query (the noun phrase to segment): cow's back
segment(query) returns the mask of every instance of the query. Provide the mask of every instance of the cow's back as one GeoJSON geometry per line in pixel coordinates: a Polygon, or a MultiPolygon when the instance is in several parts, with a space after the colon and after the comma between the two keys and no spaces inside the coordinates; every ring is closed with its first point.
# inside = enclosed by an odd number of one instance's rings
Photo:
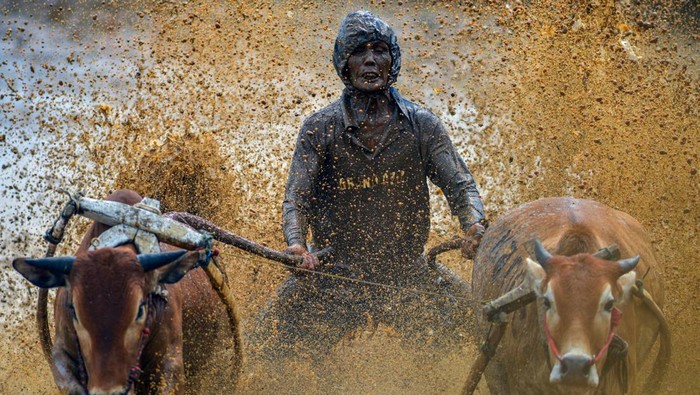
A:
{"type": "MultiPolygon", "coordinates": [[[[594,201],[569,198],[546,198],[522,205],[499,217],[486,232],[475,260],[472,281],[474,300],[484,302],[492,300],[504,294],[522,282],[525,277],[527,252],[525,244],[535,238],[540,239],[547,250],[556,255],[571,255],[582,252],[595,253],[598,249],[614,244],[618,245],[623,258],[640,255],[641,259],[636,269],[639,278],[650,268],[644,284],[659,305],[663,305],[663,291],[651,243],[640,224],[630,216],[594,201]],[[572,234],[582,234],[582,241],[578,244],[576,238],[570,238],[572,234]]],[[[485,373],[493,392],[534,393],[551,392],[553,388],[543,388],[542,383],[548,383],[549,369],[546,360],[548,351],[542,327],[543,317],[538,316],[536,302],[511,314],[511,319],[497,352],[485,373]]],[[[626,327],[622,325],[619,331],[621,337],[628,339],[635,338],[639,355],[647,355],[656,329],[625,334],[626,327]]],[[[482,316],[478,315],[479,338],[487,333],[489,324],[482,316]]],[[[630,311],[628,319],[654,320],[645,312],[636,315],[630,311]]],[[[635,301],[635,306],[641,306],[640,301],[635,301]]]]}

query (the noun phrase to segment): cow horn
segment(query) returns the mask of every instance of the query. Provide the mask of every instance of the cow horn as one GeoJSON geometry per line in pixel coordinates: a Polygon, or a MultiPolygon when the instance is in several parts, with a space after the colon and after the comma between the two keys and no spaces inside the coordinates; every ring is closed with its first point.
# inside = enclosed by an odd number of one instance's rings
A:
{"type": "Polygon", "coordinates": [[[33,259],[19,258],[14,260],[13,265],[16,269],[16,262],[21,259],[26,263],[32,266],[43,269],[53,271],[58,271],[64,274],[68,275],[72,268],[75,258],[74,256],[62,256],[60,257],[38,258],[33,259]]]}
{"type": "Polygon", "coordinates": [[[534,243],[534,250],[536,258],[539,264],[546,270],[546,265],[548,261],[552,258],[552,255],[546,250],[542,244],[539,239],[535,239],[534,243]]]}
{"type": "Polygon", "coordinates": [[[136,257],[146,273],[147,272],[156,269],[175,260],[185,254],[188,250],[179,250],[175,251],[151,254],[140,254],[136,257]]]}
{"type": "Polygon", "coordinates": [[[638,254],[637,256],[630,258],[619,260],[617,261],[623,271],[622,274],[625,274],[629,272],[635,268],[641,258],[638,254]]]}

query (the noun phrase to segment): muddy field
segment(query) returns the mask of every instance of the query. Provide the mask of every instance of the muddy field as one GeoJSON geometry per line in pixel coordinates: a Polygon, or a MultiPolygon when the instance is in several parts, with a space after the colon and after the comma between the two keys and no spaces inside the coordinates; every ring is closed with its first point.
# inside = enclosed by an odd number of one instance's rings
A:
{"type": "MultiPolygon", "coordinates": [[[[0,394],[55,394],[49,367],[41,352],[32,316],[37,292],[9,268],[12,257],[44,255],[43,233],[57,216],[65,197],[60,188],[98,198],[125,186],[160,200],[165,210],[192,211],[237,234],[282,250],[281,203],[294,141],[302,119],[339,97],[342,86],[331,64],[333,42],[341,18],[354,9],[368,9],[388,21],[397,31],[404,62],[397,86],[404,96],[431,109],[442,119],[479,185],[491,219],[519,204],[547,196],[571,196],[594,199],[631,214],[647,228],[662,264],[666,291],[664,310],[673,328],[675,352],[663,393],[690,394],[700,390],[700,266],[698,261],[700,136],[700,12],[696,1],[638,1],[524,2],[360,1],[348,2],[260,1],[248,4],[197,1],[77,2],[57,0],[51,3],[0,1],[0,225],[0,326],[0,394]]],[[[246,364],[240,393],[457,393],[477,350],[472,342],[426,366],[423,357],[405,349],[392,328],[380,326],[377,331],[360,330],[339,344],[328,358],[326,375],[319,377],[303,361],[271,372],[246,364]]],[[[242,313],[244,341],[255,323],[255,316],[287,273],[285,269],[239,251],[223,247],[222,259],[242,313]]],[[[431,245],[459,233],[438,190],[434,190],[431,245]]],[[[71,254],[88,223],[76,219],[58,253],[71,254]]],[[[468,280],[472,264],[454,254],[444,257],[445,263],[468,280]]]]}

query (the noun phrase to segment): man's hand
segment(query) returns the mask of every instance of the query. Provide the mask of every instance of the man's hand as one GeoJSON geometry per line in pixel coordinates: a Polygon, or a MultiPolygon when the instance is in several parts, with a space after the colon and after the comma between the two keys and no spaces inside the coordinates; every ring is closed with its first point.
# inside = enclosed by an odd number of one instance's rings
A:
{"type": "Polygon", "coordinates": [[[462,256],[467,259],[473,259],[476,254],[478,248],[480,244],[482,238],[485,231],[485,227],[479,223],[474,223],[465,233],[465,235],[461,250],[462,256]]]}
{"type": "Polygon", "coordinates": [[[309,253],[303,245],[299,244],[294,244],[285,249],[285,253],[293,255],[302,256],[304,261],[296,267],[311,270],[315,270],[321,265],[316,255],[309,253]]]}

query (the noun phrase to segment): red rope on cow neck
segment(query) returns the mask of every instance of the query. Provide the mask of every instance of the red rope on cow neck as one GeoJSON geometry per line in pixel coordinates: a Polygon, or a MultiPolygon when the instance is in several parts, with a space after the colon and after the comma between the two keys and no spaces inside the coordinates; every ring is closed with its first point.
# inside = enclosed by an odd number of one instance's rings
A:
{"type": "Polygon", "coordinates": [[[131,368],[129,374],[129,380],[133,382],[134,382],[139,378],[143,371],[142,370],[140,366],[140,364],[137,364],[131,368]]]}
{"type": "Polygon", "coordinates": [[[621,319],[622,313],[618,308],[613,308],[611,312],[611,326],[608,338],[605,344],[594,357],[593,364],[597,363],[602,357],[605,354],[611,343],[615,334],[615,330],[621,319]]]}
{"type": "MultiPolygon", "coordinates": [[[[600,350],[593,356],[591,364],[592,365],[600,361],[608,349],[613,339],[616,332],[616,327],[618,326],[621,319],[622,313],[618,308],[613,308],[611,312],[611,321],[609,334],[606,342],[600,350]]],[[[547,316],[545,312],[544,325],[544,331],[551,351],[557,360],[562,361],[563,357],[558,349],[547,324],[547,316]]]]}
{"type": "Polygon", "coordinates": [[[545,333],[549,346],[550,351],[552,352],[557,360],[561,362],[562,361],[562,357],[551,334],[547,321],[547,314],[545,311],[544,322],[544,329],[545,333]]]}

